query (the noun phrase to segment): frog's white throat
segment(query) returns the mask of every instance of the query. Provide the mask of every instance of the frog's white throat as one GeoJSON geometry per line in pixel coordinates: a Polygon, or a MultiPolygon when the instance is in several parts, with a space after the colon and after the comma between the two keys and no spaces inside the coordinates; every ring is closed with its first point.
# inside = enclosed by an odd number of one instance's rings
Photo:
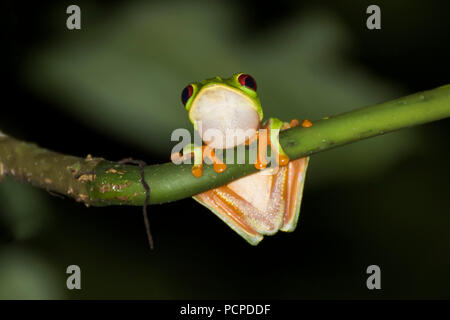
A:
{"type": "Polygon", "coordinates": [[[190,112],[191,120],[195,122],[198,131],[204,142],[213,148],[220,149],[230,148],[243,143],[255,134],[259,126],[260,122],[259,115],[253,101],[243,93],[235,89],[230,88],[226,86],[217,84],[203,88],[199,93],[193,102],[190,112]]]}

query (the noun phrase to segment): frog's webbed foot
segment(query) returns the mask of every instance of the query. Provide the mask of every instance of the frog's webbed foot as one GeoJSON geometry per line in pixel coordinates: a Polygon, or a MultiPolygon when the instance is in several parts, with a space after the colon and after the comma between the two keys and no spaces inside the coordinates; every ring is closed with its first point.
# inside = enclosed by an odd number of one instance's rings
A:
{"type": "MultiPolygon", "coordinates": [[[[285,130],[295,127],[299,125],[299,121],[297,119],[293,119],[289,122],[283,122],[276,118],[270,118],[262,128],[266,130],[262,130],[258,131],[257,140],[258,138],[258,152],[257,159],[255,163],[255,167],[260,170],[265,168],[267,165],[267,160],[265,154],[266,149],[267,145],[271,145],[271,149],[275,154],[275,158],[280,166],[287,166],[290,160],[289,157],[282,148],[279,142],[279,132],[285,130]]],[[[311,121],[307,120],[302,120],[302,127],[311,127],[312,125],[311,121]]]]}
{"type": "Polygon", "coordinates": [[[194,157],[194,164],[192,168],[192,174],[196,177],[201,177],[203,172],[203,161],[204,157],[208,158],[212,161],[214,168],[215,172],[220,173],[226,170],[226,166],[215,154],[214,150],[208,146],[196,146],[193,144],[188,144],[183,149],[183,154],[177,153],[172,154],[171,157],[172,161],[180,163],[181,162],[194,157]]]}

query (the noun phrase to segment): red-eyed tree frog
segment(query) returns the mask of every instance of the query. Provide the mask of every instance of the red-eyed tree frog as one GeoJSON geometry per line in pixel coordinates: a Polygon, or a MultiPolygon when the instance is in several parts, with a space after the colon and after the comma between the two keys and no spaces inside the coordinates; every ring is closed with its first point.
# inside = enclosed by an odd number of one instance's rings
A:
{"type": "MultiPolygon", "coordinates": [[[[263,124],[263,111],[258,97],[256,81],[249,74],[237,73],[226,79],[217,77],[189,84],[182,92],[181,99],[192,123],[202,139],[203,146],[188,145],[184,147],[182,159],[194,156],[193,175],[197,177],[201,176],[204,156],[209,157],[213,163],[215,171],[219,174],[226,170],[226,166],[215,154],[214,150],[231,148],[243,144],[248,144],[258,139],[258,154],[255,165],[260,172],[241,178],[218,188],[204,192],[193,197],[197,201],[209,209],[252,245],[256,245],[262,240],[264,235],[273,235],[279,230],[291,233],[295,228],[298,220],[306,171],[309,159],[308,157],[291,161],[280,145],[278,139],[279,131],[298,125],[296,118],[287,124],[276,118],[271,118],[263,124]],[[268,173],[267,162],[265,158],[265,147],[267,143],[271,145],[272,150],[277,156],[280,167],[268,173]],[[260,152],[264,147],[264,155],[260,152]],[[262,135],[262,131],[269,133],[262,135]]],[[[309,120],[304,120],[301,126],[308,127],[312,125],[309,120]]]]}

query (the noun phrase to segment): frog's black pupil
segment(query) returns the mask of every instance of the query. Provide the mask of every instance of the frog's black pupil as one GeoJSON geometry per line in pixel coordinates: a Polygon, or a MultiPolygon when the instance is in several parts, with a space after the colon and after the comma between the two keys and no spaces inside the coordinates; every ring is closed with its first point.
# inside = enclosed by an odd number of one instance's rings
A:
{"type": "Polygon", "coordinates": [[[241,74],[238,79],[238,81],[241,85],[256,91],[257,87],[256,82],[254,79],[254,78],[247,74],[241,74]]]}
{"type": "Polygon", "coordinates": [[[250,76],[247,76],[245,79],[245,86],[246,86],[255,90],[256,88],[256,83],[254,79],[250,76]]]}
{"type": "Polygon", "coordinates": [[[182,90],[181,99],[183,104],[186,104],[187,101],[190,97],[190,86],[186,86],[188,87],[185,87],[183,91],[182,90]]]}

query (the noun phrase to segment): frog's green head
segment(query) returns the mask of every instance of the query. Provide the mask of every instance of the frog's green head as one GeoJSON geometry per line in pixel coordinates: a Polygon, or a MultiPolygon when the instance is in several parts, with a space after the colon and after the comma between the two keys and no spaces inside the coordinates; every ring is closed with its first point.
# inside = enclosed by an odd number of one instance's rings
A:
{"type": "Polygon", "coordinates": [[[185,87],[181,95],[181,100],[189,114],[189,118],[195,129],[199,131],[203,138],[202,131],[213,128],[219,130],[225,135],[230,134],[225,132],[226,130],[231,131],[240,129],[245,130],[257,130],[263,117],[262,107],[256,91],[257,86],[255,81],[250,75],[242,73],[236,73],[226,80],[219,77],[208,79],[201,82],[192,83],[185,87]],[[203,130],[197,127],[199,120],[202,124],[203,130]]]}

